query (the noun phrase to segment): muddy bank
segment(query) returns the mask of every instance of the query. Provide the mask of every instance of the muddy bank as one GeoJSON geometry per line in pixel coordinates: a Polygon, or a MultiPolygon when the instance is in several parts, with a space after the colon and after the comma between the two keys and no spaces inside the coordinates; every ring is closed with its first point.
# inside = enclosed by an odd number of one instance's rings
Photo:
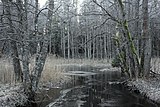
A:
{"type": "MultiPolygon", "coordinates": [[[[4,85],[0,85],[0,107],[28,107],[28,102],[30,102],[28,99],[28,96],[24,93],[24,89],[21,84],[15,85],[6,85],[2,84],[4,85]]],[[[44,107],[49,103],[60,96],[60,92],[62,88],[58,87],[47,87],[50,85],[46,84],[41,86],[40,86],[36,92],[35,101],[36,102],[31,102],[31,104],[30,106],[35,105],[32,107],[44,107]]]]}
{"type": "Polygon", "coordinates": [[[24,93],[24,91],[21,84],[13,85],[8,84],[6,85],[0,85],[0,107],[10,107],[23,106],[27,101],[27,97],[24,93]]]}
{"type": "Polygon", "coordinates": [[[146,97],[146,98],[151,100],[159,104],[160,104],[160,78],[152,78],[148,79],[141,79],[129,81],[126,83],[127,85],[131,90],[132,91],[136,93],[140,94],[144,97],[146,97]]]}

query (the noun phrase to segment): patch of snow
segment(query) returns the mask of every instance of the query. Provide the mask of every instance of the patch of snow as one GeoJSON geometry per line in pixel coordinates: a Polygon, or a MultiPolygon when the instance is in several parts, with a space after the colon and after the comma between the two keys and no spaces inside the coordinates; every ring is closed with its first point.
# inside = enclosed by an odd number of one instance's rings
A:
{"type": "Polygon", "coordinates": [[[96,75],[97,73],[90,72],[80,71],[68,71],[69,72],[63,74],[67,75],[72,76],[87,76],[96,75]]]}
{"type": "Polygon", "coordinates": [[[120,71],[120,68],[114,67],[115,68],[112,67],[110,68],[108,68],[100,69],[101,72],[111,71],[110,72],[120,71]]]}
{"type": "Polygon", "coordinates": [[[102,107],[109,107],[116,106],[117,107],[118,106],[117,103],[118,105],[117,101],[111,100],[102,102],[99,104],[98,105],[102,107]]]}
{"type": "Polygon", "coordinates": [[[107,83],[111,85],[114,84],[121,84],[123,82],[115,81],[116,82],[112,81],[114,82],[110,81],[107,83]]]}
{"type": "Polygon", "coordinates": [[[159,83],[160,81],[158,80],[153,81],[155,80],[145,80],[139,79],[135,81],[132,81],[127,85],[131,86],[136,87],[142,95],[144,95],[148,98],[154,101],[159,102],[160,102],[160,87],[157,87],[157,86],[159,83]],[[155,85],[156,83],[157,85],[155,85]]]}
{"type": "Polygon", "coordinates": [[[78,100],[76,101],[77,107],[79,107],[83,106],[83,104],[87,101],[78,100]]]}
{"type": "Polygon", "coordinates": [[[0,87],[0,107],[16,107],[16,105],[24,105],[27,101],[27,97],[23,92],[23,91],[20,86],[21,86],[20,84],[16,86],[5,85],[0,87]]]}

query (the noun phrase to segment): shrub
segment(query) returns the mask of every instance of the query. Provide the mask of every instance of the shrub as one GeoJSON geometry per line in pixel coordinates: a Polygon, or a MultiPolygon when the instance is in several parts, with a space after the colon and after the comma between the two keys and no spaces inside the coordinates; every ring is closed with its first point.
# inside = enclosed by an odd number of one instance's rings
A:
{"type": "Polygon", "coordinates": [[[113,67],[120,67],[120,59],[118,55],[116,55],[112,61],[111,64],[113,67]]]}

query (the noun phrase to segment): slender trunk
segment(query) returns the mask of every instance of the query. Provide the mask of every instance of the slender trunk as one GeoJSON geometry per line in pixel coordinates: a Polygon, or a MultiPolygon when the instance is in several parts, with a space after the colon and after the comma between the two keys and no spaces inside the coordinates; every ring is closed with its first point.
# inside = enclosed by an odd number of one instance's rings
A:
{"type": "Polygon", "coordinates": [[[143,47],[142,58],[142,62],[143,60],[142,65],[142,69],[143,75],[144,77],[148,77],[149,71],[150,73],[150,69],[151,53],[151,36],[149,34],[149,23],[148,8],[148,0],[143,0],[142,6],[143,14],[143,30],[142,35],[143,43],[142,47],[143,45],[142,49],[143,47]]]}
{"type": "Polygon", "coordinates": [[[22,23],[19,23],[18,27],[22,29],[24,33],[20,32],[19,31],[19,36],[21,36],[23,40],[23,44],[22,47],[23,45],[22,50],[23,48],[22,57],[22,62],[23,70],[22,68],[23,76],[23,81],[25,84],[29,82],[29,55],[28,57],[29,53],[29,43],[26,41],[29,40],[28,29],[28,21],[27,14],[28,14],[27,12],[28,8],[27,10],[28,6],[28,1],[26,0],[24,4],[25,8],[23,13],[22,9],[23,11],[23,7],[22,0],[16,0],[17,3],[19,7],[18,12],[18,20],[22,23]]]}
{"type": "Polygon", "coordinates": [[[72,40],[71,44],[71,48],[72,52],[71,54],[73,59],[75,57],[74,44],[74,32],[72,32],[71,42],[72,40]]]}
{"type": "Polygon", "coordinates": [[[63,54],[65,59],[66,57],[66,43],[65,45],[66,41],[65,38],[66,40],[65,35],[65,29],[63,32],[63,54]]]}
{"type": "MultiPolygon", "coordinates": [[[[84,37],[84,44],[85,42],[84,50],[84,54],[85,54],[84,58],[87,59],[87,44],[89,43],[86,43],[88,39],[88,33],[86,29],[86,31],[85,33],[86,33],[84,37]]],[[[89,28],[85,28],[87,29],[88,29],[89,28]]]]}
{"type": "MultiPolygon", "coordinates": [[[[37,90],[37,87],[41,76],[41,72],[42,73],[45,62],[47,55],[49,42],[49,38],[51,33],[51,30],[52,18],[54,6],[54,0],[49,0],[49,5],[48,16],[47,20],[46,33],[42,36],[44,36],[43,39],[43,44],[39,52],[38,51],[39,55],[36,56],[35,68],[33,73],[32,84],[32,90],[35,91],[37,90]]],[[[37,3],[38,5],[38,0],[37,1],[36,5],[37,3]]]]}
{"type": "MultiPolygon", "coordinates": [[[[91,46],[91,42],[89,42],[89,46],[88,53],[88,58],[91,59],[91,49],[92,51],[91,46]]],[[[89,34],[89,41],[91,38],[91,34],[89,34]]]]}
{"type": "Polygon", "coordinates": [[[107,58],[107,48],[106,50],[107,46],[107,37],[106,39],[107,34],[104,34],[104,58],[107,58]]]}
{"type": "Polygon", "coordinates": [[[68,14],[67,12],[68,23],[67,26],[68,30],[67,28],[68,41],[68,60],[70,57],[70,25],[69,12],[69,6],[67,7],[68,11],[67,9],[68,14]]]}
{"type": "Polygon", "coordinates": [[[13,60],[12,58],[13,62],[13,64],[15,76],[15,80],[18,81],[22,81],[23,79],[22,75],[22,71],[20,63],[18,51],[16,42],[14,41],[9,42],[11,43],[12,56],[13,60]]]}
{"type": "MultiPolygon", "coordinates": [[[[95,54],[96,50],[95,52],[96,48],[95,50],[96,46],[96,39],[94,38],[92,43],[93,45],[93,50],[92,48],[93,52],[93,61],[95,58],[95,54]]],[[[92,32],[93,30],[93,37],[95,34],[95,32],[93,28],[92,32]]]]}
{"type": "Polygon", "coordinates": [[[23,37],[24,41],[23,54],[23,64],[22,62],[23,68],[23,72],[24,76],[23,77],[23,81],[26,83],[30,82],[29,73],[29,42],[26,40],[29,40],[29,36],[28,32],[29,34],[28,29],[28,17],[27,19],[28,15],[28,0],[25,0],[24,4],[25,6],[25,10],[24,15],[22,14],[24,17],[23,25],[24,27],[23,26],[24,32],[25,32],[23,36],[25,37],[23,37]]]}
{"type": "MultiPolygon", "coordinates": [[[[140,0],[136,0],[135,3],[135,19],[136,17],[135,24],[135,28],[134,33],[135,31],[134,35],[135,33],[135,39],[136,37],[135,41],[136,39],[135,43],[137,51],[138,56],[140,56],[140,31],[139,22],[140,24],[139,19],[139,10],[140,0]]],[[[140,71],[138,72],[136,72],[136,76],[137,78],[139,74],[140,76],[140,71]]],[[[139,68],[139,70],[140,70],[140,69],[139,68]]]]}

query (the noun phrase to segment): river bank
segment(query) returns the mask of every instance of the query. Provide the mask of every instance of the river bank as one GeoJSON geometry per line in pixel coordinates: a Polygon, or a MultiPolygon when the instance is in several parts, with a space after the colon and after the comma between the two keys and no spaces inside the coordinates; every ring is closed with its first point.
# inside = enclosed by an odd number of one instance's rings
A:
{"type": "MultiPolygon", "coordinates": [[[[21,83],[17,83],[15,84],[0,84],[0,107],[28,107],[28,102],[31,102],[28,100],[28,96],[25,94],[23,85],[21,83]]],[[[45,105],[49,103],[51,101],[52,101],[58,97],[59,97],[61,88],[66,82],[69,82],[69,78],[67,77],[63,77],[65,78],[60,78],[60,80],[54,83],[56,84],[53,84],[53,82],[43,83],[41,82],[38,87],[37,92],[36,90],[35,102],[32,103],[37,105],[39,105],[35,107],[44,107],[43,105],[45,105]],[[41,105],[43,106],[38,106],[41,105]]],[[[36,106],[32,106],[34,107],[36,106]]]]}
{"type": "Polygon", "coordinates": [[[26,103],[28,98],[27,97],[24,93],[24,89],[23,89],[21,84],[12,85],[8,84],[4,85],[4,84],[2,85],[1,83],[0,88],[0,107],[15,107],[20,105],[21,106],[22,106],[26,103]]]}
{"type": "Polygon", "coordinates": [[[145,79],[140,79],[129,81],[127,82],[127,86],[131,88],[131,91],[133,91],[139,94],[140,94],[146,98],[151,100],[155,102],[160,104],[160,78],[158,77],[151,77],[153,78],[145,79]]]}

